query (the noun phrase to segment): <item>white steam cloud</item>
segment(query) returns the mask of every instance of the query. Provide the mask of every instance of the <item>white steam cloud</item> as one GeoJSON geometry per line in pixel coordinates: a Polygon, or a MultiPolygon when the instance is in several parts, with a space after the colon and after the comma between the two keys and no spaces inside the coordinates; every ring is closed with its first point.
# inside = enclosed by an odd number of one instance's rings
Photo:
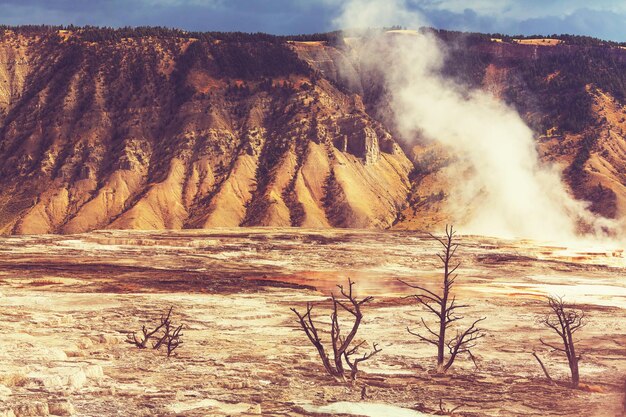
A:
{"type": "MultiPolygon", "coordinates": [[[[504,237],[520,237],[554,241],[571,241],[576,239],[579,223],[589,225],[597,233],[613,226],[610,220],[598,218],[588,211],[585,203],[573,199],[565,190],[558,168],[542,165],[539,161],[532,132],[516,112],[487,92],[479,90],[470,91],[441,76],[444,54],[442,46],[433,36],[413,31],[400,31],[400,33],[363,37],[352,45],[362,70],[374,70],[383,74],[396,127],[404,138],[423,136],[436,141],[450,149],[459,161],[455,166],[456,171],[450,178],[456,182],[450,191],[449,204],[455,204],[449,209],[458,216],[450,221],[464,219],[463,232],[504,237]],[[463,213],[469,206],[475,208],[471,214],[463,213]],[[468,179],[467,171],[474,173],[468,179]]],[[[417,29],[425,24],[419,15],[407,9],[403,0],[352,0],[345,3],[341,17],[334,22],[338,27],[347,28],[401,25],[417,29]]]]}

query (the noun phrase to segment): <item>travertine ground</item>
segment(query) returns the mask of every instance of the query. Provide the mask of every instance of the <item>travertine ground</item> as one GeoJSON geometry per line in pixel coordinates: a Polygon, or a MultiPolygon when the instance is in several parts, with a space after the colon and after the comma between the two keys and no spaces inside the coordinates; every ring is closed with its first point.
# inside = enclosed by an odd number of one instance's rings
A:
{"type": "Polygon", "coordinates": [[[475,349],[478,370],[468,358],[460,358],[448,376],[432,376],[433,347],[419,343],[406,332],[406,325],[416,329],[423,312],[403,296],[409,294],[396,278],[410,279],[433,286],[440,273],[433,254],[439,249],[432,241],[414,233],[269,229],[224,230],[167,232],[126,232],[110,231],[71,236],[8,237],[0,240],[0,415],[161,416],[216,416],[237,415],[302,416],[350,412],[373,415],[430,415],[438,411],[440,399],[446,408],[461,406],[456,416],[620,416],[626,365],[626,326],[623,319],[626,306],[625,260],[621,251],[598,245],[575,249],[525,242],[463,237],[458,296],[476,307],[467,311],[467,320],[484,316],[486,336],[475,349]],[[374,303],[367,305],[360,336],[383,347],[382,353],[362,365],[363,373],[354,386],[337,383],[323,374],[313,349],[297,327],[290,307],[302,307],[308,301],[321,301],[316,310],[320,321],[328,321],[328,291],[348,276],[355,278],[360,294],[375,295],[374,303]],[[576,390],[548,384],[530,353],[537,350],[555,378],[566,380],[567,370],[563,357],[543,351],[537,339],[553,337],[535,321],[545,312],[542,296],[549,293],[561,295],[585,309],[590,323],[578,334],[582,351],[581,376],[588,389],[576,390]],[[124,342],[127,333],[155,320],[172,305],[174,322],[184,324],[184,343],[169,360],[163,351],[140,350],[124,342]],[[360,402],[362,387],[367,385],[367,407],[335,402],[360,402]],[[384,403],[405,409],[384,409],[384,403]]]}

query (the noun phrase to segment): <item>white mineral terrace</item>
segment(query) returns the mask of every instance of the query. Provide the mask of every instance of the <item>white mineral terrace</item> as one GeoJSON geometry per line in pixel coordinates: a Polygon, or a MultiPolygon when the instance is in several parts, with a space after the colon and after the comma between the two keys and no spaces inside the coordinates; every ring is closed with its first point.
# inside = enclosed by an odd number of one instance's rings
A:
{"type": "Polygon", "coordinates": [[[439,243],[416,233],[333,230],[253,229],[217,229],[213,230],[157,232],[104,231],[72,236],[21,236],[0,238],[0,416],[72,415],[195,416],[304,416],[315,415],[418,416],[438,413],[440,401],[445,409],[458,408],[458,416],[613,416],[620,410],[626,365],[626,301],[625,262],[622,248],[614,244],[573,246],[462,236],[456,294],[459,301],[469,305],[460,324],[483,316],[485,336],[473,350],[477,365],[462,355],[446,376],[434,376],[434,347],[419,342],[405,330],[423,331],[419,318],[432,319],[407,296],[413,292],[399,278],[437,290],[442,273],[435,254],[439,243]],[[312,314],[324,337],[329,320],[328,294],[350,277],[355,281],[358,296],[374,295],[374,300],[364,306],[364,320],[357,339],[367,340],[365,352],[377,341],[383,351],[360,366],[361,374],[354,385],[337,382],[325,374],[315,351],[301,331],[290,308],[304,309],[308,300],[317,302],[312,314]],[[538,321],[546,312],[544,296],[555,294],[583,309],[589,323],[576,335],[583,358],[580,362],[582,391],[548,383],[531,354],[534,350],[542,357],[554,379],[567,382],[568,370],[563,357],[542,347],[538,339],[557,341],[538,321]],[[183,324],[183,343],[169,359],[162,350],[141,349],[124,342],[128,333],[153,324],[171,306],[174,324],[183,324]]]}

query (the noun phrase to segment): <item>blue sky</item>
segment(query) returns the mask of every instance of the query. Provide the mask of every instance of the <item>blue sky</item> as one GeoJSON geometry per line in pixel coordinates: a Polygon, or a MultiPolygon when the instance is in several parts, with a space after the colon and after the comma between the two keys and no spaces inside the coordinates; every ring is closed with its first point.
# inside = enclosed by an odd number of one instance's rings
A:
{"type": "MultiPolygon", "coordinates": [[[[0,24],[64,24],[114,26],[160,25],[191,30],[265,32],[277,34],[310,33],[334,29],[333,20],[339,14],[344,2],[340,0],[0,0],[0,24]]],[[[422,13],[424,17],[432,26],[448,29],[515,34],[541,34],[564,33],[587,35],[619,41],[626,41],[626,1],[604,0],[585,1],[579,0],[405,0],[409,8],[422,13]]]]}

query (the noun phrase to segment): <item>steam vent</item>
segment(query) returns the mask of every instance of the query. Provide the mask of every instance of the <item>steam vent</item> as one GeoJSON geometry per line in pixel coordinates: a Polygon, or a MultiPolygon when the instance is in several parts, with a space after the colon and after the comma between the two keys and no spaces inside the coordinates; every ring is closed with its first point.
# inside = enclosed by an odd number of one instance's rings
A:
{"type": "Polygon", "coordinates": [[[253,417],[626,417],[626,28],[626,8],[616,2],[556,2],[385,0],[246,1],[136,0],[119,1],[33,0],[0,2],[0,417],[253,417]]]}

